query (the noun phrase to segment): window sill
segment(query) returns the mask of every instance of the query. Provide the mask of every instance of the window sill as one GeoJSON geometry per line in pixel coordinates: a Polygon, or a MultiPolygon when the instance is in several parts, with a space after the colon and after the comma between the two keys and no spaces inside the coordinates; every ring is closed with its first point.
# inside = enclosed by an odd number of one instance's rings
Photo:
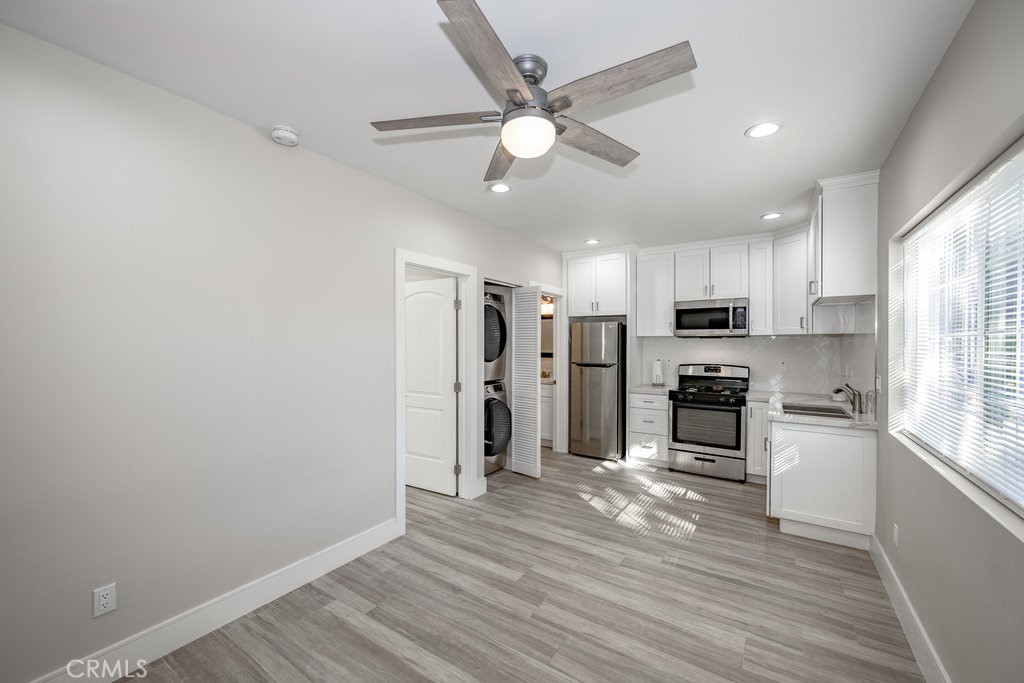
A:
{"type": "Polygon", "coordinates": [[[916,455],[942,477],[956,488],[998,524],[1009,532],[1020,542],[1024,544],[1024,518],[1021,517],[967,477],[901,433],[890,431],[889,433],[902,445],[916,455]]]}

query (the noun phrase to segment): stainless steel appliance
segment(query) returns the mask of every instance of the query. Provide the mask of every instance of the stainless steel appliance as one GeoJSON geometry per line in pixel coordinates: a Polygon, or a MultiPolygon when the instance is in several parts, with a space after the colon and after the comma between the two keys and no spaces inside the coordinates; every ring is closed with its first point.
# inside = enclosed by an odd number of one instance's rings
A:
{"type": "Polygon", "coordinates": [[[747,298],[689,301],[676,301],[675,306],[675,337],[709,337],[748,336],[747,316],[749,303],[747,298]]]}
{"type": "Polygon", "coordinates": [[[511,412],[508,406],[506,390],[503,383],[498,382],[489,384],[484,387],[484,464],[485,476],[504,468],[507,457],[507,449],[511,436],[511,412]]]}
{"type": "Polygon", "coordinates": [[[485,383],[505,381],[506,349],[508,338],[508,330],[506,322],[506,308],[504,295],[493,291],[484,291],[484,377],[485,383]]]}
{"type": "Polygon", "coordinates": [[[727,365],[691,364],[678,367],[678,388],[669,392],[670,408],[669,469],[746,482],[746,449],[745,418],[746,394],[749,388],[749,367],[727,365]]]}
{"type": "Polygon", "coordinates": [[[619,322],[573,322],[570,327],[570,451],[574,454],[609,459],[620,459],[625,451],[625,325],[619,322]]]}

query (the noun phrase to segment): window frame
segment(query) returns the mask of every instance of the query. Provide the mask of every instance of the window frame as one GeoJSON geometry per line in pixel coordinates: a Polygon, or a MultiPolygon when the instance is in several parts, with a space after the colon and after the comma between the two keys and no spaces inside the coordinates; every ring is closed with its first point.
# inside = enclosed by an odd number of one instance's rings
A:
{"type": "Polygon", "coordinates": [[[1018,535],[1024,537],[1024,507],[956,461],[931,447],[906,429],[905,408],[907,404],[907,379],[905,369],[906,332],[905,285],[905,242],[920,229],[924,228],[941,214],[988,180],[993,173],[1018,156],[1024,157],[1024,138],[1021,138],[971,178],[958,190],[922,217],[916,219],[892,238],[889,243],[889,261],[888,390],[890,396],[887,428],[889,433],[909,449],[927,461],[949,481],[1018,535]]]}

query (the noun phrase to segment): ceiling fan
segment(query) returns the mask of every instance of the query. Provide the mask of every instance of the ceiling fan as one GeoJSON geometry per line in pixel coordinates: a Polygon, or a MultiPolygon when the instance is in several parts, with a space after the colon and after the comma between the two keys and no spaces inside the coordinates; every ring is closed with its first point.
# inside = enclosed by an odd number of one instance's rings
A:
{"type": "Polygon", "coordinates": [[[471,112],[371,122],[378,131],[386,131],[495,122],[501,122],[501,137],[484,177],[485,182],[503,179],[515,159],[539,157],[549,150],[556,140],[619,166],[625,166],[638,156],[638,152],[580,122],[570,118],[566,114],[616,98],[694,69],[696,65],[689,42],[684,42],[584,77],[549,92],[540,87],[547,72],[547,63],[538,55],[524,54],[512,59],[474,0],[436,0],[491,84],[507,96],[504,112],[492,111],[471,112]]]}

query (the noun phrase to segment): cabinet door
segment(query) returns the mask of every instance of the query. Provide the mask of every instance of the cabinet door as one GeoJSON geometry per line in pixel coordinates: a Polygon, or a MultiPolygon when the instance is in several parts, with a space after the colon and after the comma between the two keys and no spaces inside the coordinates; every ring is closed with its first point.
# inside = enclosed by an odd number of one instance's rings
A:
{"type": "Polygon", "coordinates": [[[808,282],[806,291],[808,299],[808,310],[821,296],[822,258],[821,246],[822,242],[822,195],[817,195],[815,208],[808,228],[807,247],[807,274],[808,282]]]}
{"type": "Polygon", "coordinates": [[[772,426],[772,462],[771,485],[772,512],[780,518],[869,535],[874,531],[875,512],[876,437],[874,431],[774,422],[772,426]]]}
{"type": "Polygon", "coordinates": [[[700,250],[677,251],[674,256],[675,262],[675,301],[688,301],[706,299],[710,298],[709,290],[710,276],[710,253],[708,249],[698,249],[700,250]]]}
{"type": "Polygon", "coordinates": [[[769,335],[773,333],[772,309],[773,305],[772,297],[773,289],[773,246],[771,241],[752,243],[749,248],[749,286],[748,331],[750,335],[769,335]]]}
{"type": "Polygon", "coordinates": [[[710,248],[710,295],[712,299],[748,297],[748,244],[727,246],[710,248]]]}
{"type": "Polygon", "coordinates": [[[748,428],[747,433],[747,475],[768,476],[767,450],[768,422],[768,404],[763,402],[748,402],[747,409],[748,428]]]}
{"type": "Polygon", "coordinates": [[[820,204],[821,244],[821,297],[857,297],[877,294],[876,271],[876,253],[878,204],[877,181],[872,183],[824,190],[820,204]]]}
{"type": "Polygon", "coordinates": [[[625,253],[598,255],[595,260],[594,288],[595,294],[595,313],[599,315],[627,315],[628,288],[627,275],[627,262],[625,253]]]}
{"type": "Polygon", "coordinates": [[[674,274],[674,255],[670,253],[641,255],[637,257],[636,318],[636,335],[642,337],[665,336],[674,336],[674,303],[675,299],[674,274]]]}
{"type": "Polygon", "coordinates": [[[774,259],[774,298],[773,302],[774,322],[774,333],[779,335],[796,334],[804,334],[808,333],[807,316],[806,274],[807,262],[807,232],[801,232],[775,240],[773,245],[774,259]]]}
{"type": "Polygon", "coordinates": [[[567,313],[569,317],[589,316],[595,314],[594,295],[595,257],[579,257],[567,260],[567,313]]]}

